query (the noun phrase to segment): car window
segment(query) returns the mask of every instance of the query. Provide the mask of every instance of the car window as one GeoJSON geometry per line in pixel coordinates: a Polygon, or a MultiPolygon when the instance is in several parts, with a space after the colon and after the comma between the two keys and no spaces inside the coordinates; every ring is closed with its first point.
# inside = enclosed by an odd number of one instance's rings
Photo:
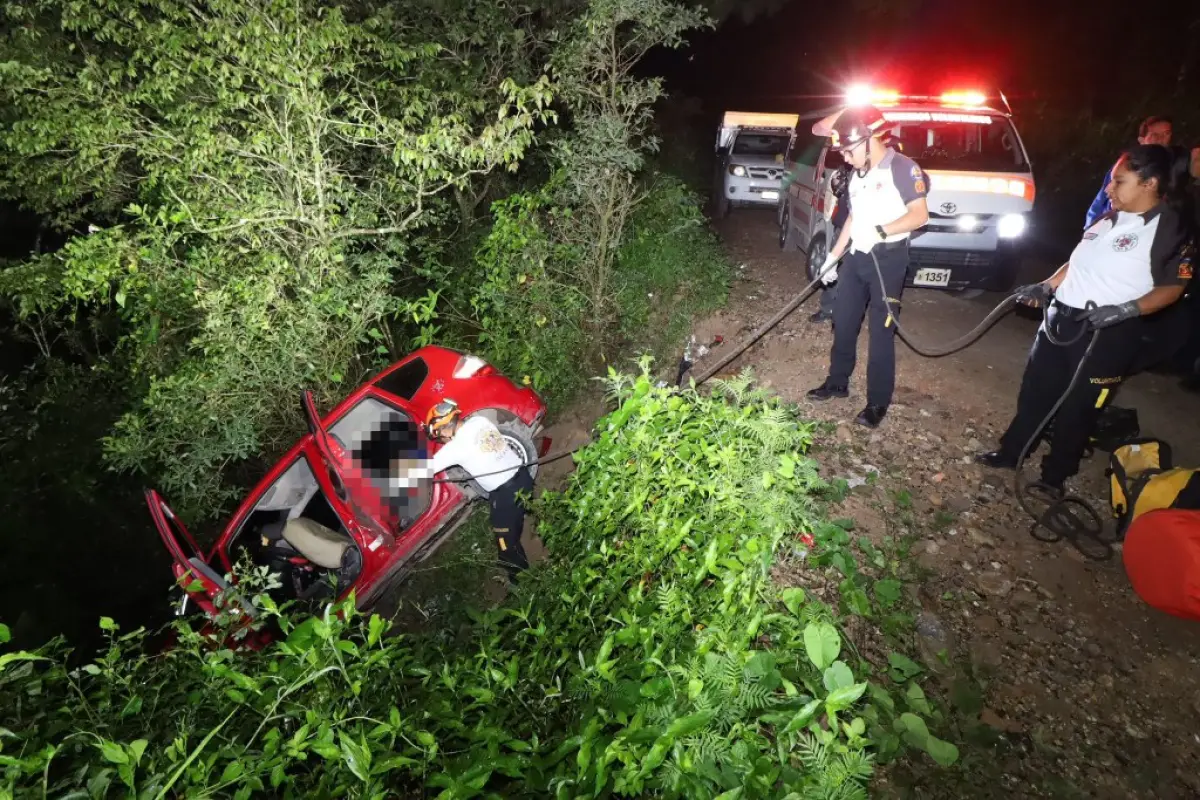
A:
{"type": "Polygon", "coordinates": [[[790,139],[789,135],[775,134],[759,134],[740,132],[734,142],[731,155],[774,157],[784,155],[790,139]]]}
{"type": "Polygon", "coordinates": [[[429,368],[424,359],[418,357],[413,359],[375,381],[375,385],[381,390],[406,400],[411,400],[428,376],[429,368]]]}
{"type": "Polygon", "coordinates": [[[897,126],[893,131],[893,147],[916,161],[925,169],[944,169],[1014,172],[1028,172],[1030,168],[1024,156],[1011,123],[1006,117],[985,114],[959,115],[961,119],[953,121],[934,120],[935,115],[923,112],[895,112],[897,126]]]}
{"type": "Polygon", "coordinates": [[[351,491],[357,494],[364,491],[371,496],[364,499],[364,506],[376,507],[376,497],[383,502],[390,529],[394,530],[418,518],[427,508],[431,499],[428,486],[403,488],[393,485],[392,475],[416,466],[428,456],[426,441],[417,422],[401,409],[369,395],[361,400],[329,427],[330,436],[335,437],[350,457],[356,477],[347,481],[351,491]]]}
{"type": "Polygon", "coordinates": [[[826,140],[822,137],[816,137],[809,134],[798,137],[792,151],[792,158],[797,165],[815,167],[819,160],[821,152],[826,140]]]}

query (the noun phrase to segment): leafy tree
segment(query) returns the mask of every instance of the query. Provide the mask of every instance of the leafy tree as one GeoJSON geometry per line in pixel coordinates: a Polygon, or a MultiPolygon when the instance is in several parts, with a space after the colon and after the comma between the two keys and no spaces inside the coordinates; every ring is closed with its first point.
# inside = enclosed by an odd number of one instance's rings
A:
{"type": "MultiPolygon", "coordinates": [[[[0,291],[16,299],[22,314],[75,316],[102,308],[120,317],[122,334],[112,356],[129,375],[134,401],[105,443],[112,465],[155,474],[170,493],[209,512],[233,491],[223,483],[231,464],[264,451],[276,451],[297,433],[298,390],[311,386],[327,401],[372,364],[360,357],[366,342],[382,349],[382,322],[390,313],[420,314],[434,298],[398,297],[391,290],[413,253],[409,238],[432,220],[438,198],[497,168],[513,168],[534,139],[534,125],[548,118],[549,83],[527,71],[521,84],[504,75],[504,65],[483,84],[460,81],[472,41],[439,42],[433,22],[413,26],[398,6],[334,8],[311,0],[218,0],[198,4],[181,0],[40,1],[5,5],[4,62],[0,63],[0,192],[78,232],[62,250],[0,274],[0,291]]],[[[478,6],[460,3],[459,25],[478,6]]]]}

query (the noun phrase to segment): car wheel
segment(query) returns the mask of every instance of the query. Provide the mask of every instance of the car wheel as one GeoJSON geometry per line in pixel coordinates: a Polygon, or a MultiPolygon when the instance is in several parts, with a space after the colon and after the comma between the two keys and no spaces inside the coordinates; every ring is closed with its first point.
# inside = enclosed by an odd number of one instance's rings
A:
{"type": "Polygon", "coordinates": [[[790,210],[785,206],[781,215],[779,226],[779,234],[778,241],[780,250],[786,252],[793,251],[798,249],[798,237],[790,221],[790,210]]]}
{"type": "Polygon", "coordinates": [[[806,269],[809,281],[816,280],[819,271],[827,256],[827,248],[826,239],[824,234],[816,234],[811,241],[808,250],[806,262],[806,269]]]}
{"type": "MultiPolygon", "coordinates": [[[[532,479],[536,480],[539,467],[537,450],[527,426],[516,420],[509,420],[497,423],[497,427],[509,448],[518,454],[528,467],[532,479]]],[[[477,494],[486,498],[489,494],[476,480],[470,480],[469,485],[477,494]]]]}

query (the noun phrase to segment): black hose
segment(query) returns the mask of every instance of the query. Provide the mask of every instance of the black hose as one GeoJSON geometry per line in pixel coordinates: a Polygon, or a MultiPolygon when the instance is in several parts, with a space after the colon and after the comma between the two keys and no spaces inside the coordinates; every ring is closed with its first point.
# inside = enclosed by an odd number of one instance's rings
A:
{"type": "MultiPolygon", "coordinates": [[[[1058,493],[1055,489],[1041,482],[1024,485],[1021,469],[1046,425],[1050,422],[1076,386],[1099,335],[1099,330],[1091,329],[1092,337],[1067,387],[1024,445],[1015,468],[1013,488],[1019,505],[1035,521],[1030,531],[1033,538],[1052,543],[1067,539],[1086,557],[1095,560],[1105,560],[1114,554],[1111,546],[1099,538],[1104,530],[1100,516],[1091,505],[1078,495],[1058,493]],[[1038,499],[1035,492],[1045,492],[1047,508],[1039,514],[1030,505],[1031,498],[1038,499]],[[1085,536],[1103,548],[1099,555],[1086,551],[1083,545],[1085,536]],[[1077,506],[1087,518],[1073,511],[1077,506]],[[1039,534],[1044,527],[1050,535],[1039,534]]],[[[876,256],[872,249],[871,256],[889,317],[897,332],[914,351],[928,357],[941,357],[958,351],[973,343],[1004,314],[1015,306],[1017,296],[1011,295],[1000,304],[975,328],[949,345],[939,349],[922,348],[905,334],[888,298],[886,285],[876,256]]],[[[1081,340],[1089,329],[1083,325],[1077,335],[1065,341],[1054,338],[1049,319],[1049,303],[1042,303],[1043,327],[1050,343],[1057,346],[1069,346],[1081,340]]]]}

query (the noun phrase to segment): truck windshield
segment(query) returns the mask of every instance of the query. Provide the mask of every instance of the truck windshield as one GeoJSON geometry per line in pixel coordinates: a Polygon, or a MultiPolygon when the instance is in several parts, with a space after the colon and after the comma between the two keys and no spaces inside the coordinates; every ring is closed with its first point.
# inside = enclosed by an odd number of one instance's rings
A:
{"type": "Polygon", "coordinates": [[[980,114],[963,116],[963,121],[933,121],[938,114],[899,112],[894,120],[897,126],[893,130],[892,145],[926,169],[1014,172],[1030,172],[1029,167],[1010,121],[1005,117],[980,114]]]}
{"type": "Polygon", "coordinates": [[[774,134],[741,133],[736,137],[732,150],[732,155],[775,157],[784,154],[787,148],[790,136],[774,134]]]}

